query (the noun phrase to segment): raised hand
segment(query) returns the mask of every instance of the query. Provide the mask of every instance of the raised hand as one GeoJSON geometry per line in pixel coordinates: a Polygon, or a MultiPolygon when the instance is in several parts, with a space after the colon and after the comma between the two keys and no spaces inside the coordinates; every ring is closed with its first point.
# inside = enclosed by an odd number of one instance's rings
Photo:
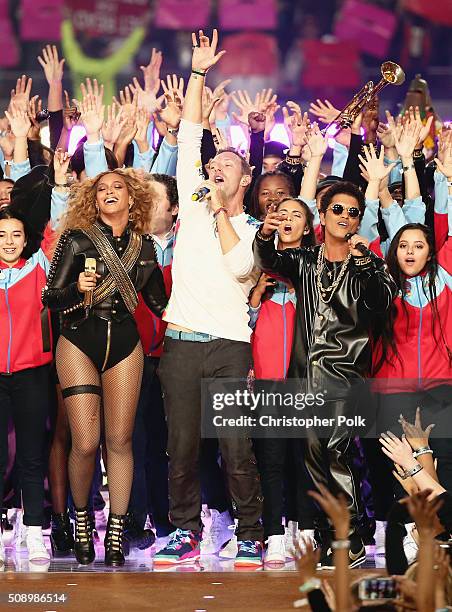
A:
{"type": "Polygon", "coordinates": [[[295,102],[288,101],[286,106],[282,109],[286,131],[288,135],[291,146],[300,147],[304,146],[306,143],[306,136],[309,125],[309,119],[307,113],[302,114],[301,108],[295,102]]]}
{"type": "Polygon", "coordinates": [[[196,34],[192,33],[193,52],[192,59],[192,71],[196,71],[204,73],[217,63],[226,52],[225,50],[215,53],[218,45],[218,32],[214,28],[212,36],[212,41],[210,41],[209,37],[205,36],[203,30],[199,30],[199,46],[196,34]]]}
{"type": "Polygon", "coordinates": [[[29,117],[31,122],[31,126],[27,137],[31,140],[40,140],[40,125],[37,119],[37,115],[42,111],[42,100],[36,95],[31,98],[29,106],[29,117]]]}
{"type": "Polygon", "coordinates": [[[275,126],[276,122],[275,116],[276,112],[280,109],[280,106],[275,103],[270,103],[267,107],[264,114],[266,119],[265,134],[264,136],[265,140],[269,139],[271,132],[275,126]]]}
{"type": "Polygon", "coordinates": [[[136,119],[136,129],[135,140],[138,146],[141,153],[146,152],[149,148],[149,144],[147,136],[148,127],[151,119],[151,115],[144,109],[138,109],[136,119]]]}
{"type": "Polygon", "coordinates": [[[98,100],[95,96],[87,94],[79,105],[81,116],[81,120],[85,128],[89,142],[91,136],[97,140],[98,138],[104,122],[104,114],[105,108],[102,104],[99,108],[98,104],[98,100]]]}
{"type": "Polygon", "coordinates": [[[49,85],[62,82],[65,59],[59,60],[58,51],[56,45],[46,45],[42,51],[42,57],[38,56],[38,61],[42,67],[47,81],[49,85]]]}
{"type": "Polygon", "coordinates": [[[20,138],[25,139],[27,138],[28,132],[31,126],[31,122],[28,113],[28,109],[24,111],[21,106],[18,107],[14,104],[12,104],[9,110],[4,112],[10,124],[12,133],[13,133],[16,139],[20,138]]]}
{"type": "Polygon", "coordinates": [[[382,447],[382,451],[395,463],[402,467],[406,471],[411,469],[416,466],[417,461],[413,456],[411,446],[405,438],[401,440],[395,436],[392,432],[389,431],[385,433],[382,433],[379,440],[382,447]]]}
{"type": "Polygon", "coordinates": [[[323,102],[317,98],[316,103],[310,103],[310,112],[318,118],[323,124],[328,124],[336,120],[341,111],[334,107],[328,99],[323,102]]]}
{"type": "Polygon", "coordinates": [[[343,539],[347,538],[350,530],[350,513],[345,496],[341,494],[337,497],[333,496],[326,487],[319,483],[317,486],[320,491],[308,491],[308,493],[319,505],[331,520],[338,539],[343,539]]]}
{"type": "Polygon", "coordinates": [[[258,112],[266,113],[267,109],[276,105],[277,99],[277,95],[273,94],[273,90],[271,89],[264,89],[256,94],[254,103],[256,108],[258,112]]]}
{"type": "Polygon", "coordinates": [[[251,100],[249,93],[245,90],[238,90],[237,92],[233,92],[231,96],[234,103],[237,107],[239,109],[239,113],[233,112],[232,115],[235,120],[239,123],[247,125],[248,123],[248,118],[249,114],[255,112],[259,112],[256,103],[251,100]]]}
{"type": "Polygon", "coordinates": [[[319,128],[318,124],[315,122],[311,125],[311,129],[307,135],[307,146],[310,152],[310,158],[317,157],[323,157],[328,147],[328,143],[327,138],[322,135],[319,128]]]}
{"type": "Polygon", "coordinates": [[[165,94],[170,93],[172,98],[182,109],[184,101],[184,79],[179,77],[175,74],[172,75],[167,75],[166,84],[163,79],[161,83],[164,93],[165,94]]]}
{"type": "Polygon", "coordinates": [[[22,75],[22,77],[18,78],[16,84],[16,88],[11,91],[11,96],[10,107],[13,103],[17,109],[27,113],[28,109],[32,85],[32,79],[22,75]]]}
{"type": "Polygon", "coordinates": [[[443,506],[443,501],[437,497],[429,501],[428,497],[432,494],[432,489],[426,489],[401,501],[405,503],[410,514],[416,524],[419,536],[430,535],[433,533],[437,525],[437,512],[443,506]]]}
{"type": "Polygon", "coordinates": [[[124,127],[126,120],[123,116],[122,107],[118,107],[115,103],[111,105],[107,106],[107,119],[102,128],[102,135],[104,140],[105,146],[112,148],[117,141],[123,127],[124,127]]]}
{"type": "Polygon", "coordinates": [[[94,79],[92,83],[90,78],[86,78],[86,86],[83,82],[80,86],[83,98],[89,97],[95,104],[99,110],[103,105],[103,99],[104,87],[101,83],[100,87],[96,79],[94,79]]]}
{"type": "Polygon", "coordinates": [[[400,137],[396,131],[395,138],[395,146],[398,153],[402,160],[405,159],[411,158],[415,148],[419,140],[419,136],[422,129],[422,124],[418,124],[415,120],[410,120],[405,122],[400,137]]]}
{"type": "Polygon", "coordinates": [[[69,131],[76,125],[80,118],[80,113],[76,105],[71,105],[71,104],[68,92],[65,89],[64,93],[65,103],[63,109],[63,119],[64,125],[67,131],[69,131]]]}
{"type": "Polygon", "coordinates": [[[114,103],[121,107],[122,111],[122,116],[127,120],[131,118],[131,117],[135,120],[136,113],[138,108],[138,96],[139,92],[135,90],[132,95],[130,86],[126,86],[124,89],[119,92],[119,102],[114,96],[113,99],[114,103]]]}
{"type": "Polygon", "coordinates": [[[414,424],[409,423],[400,413],[399,423],[401,424],[406,439],[414,451],[420,448],[427,447],[430,433],[433,428],[434,428],[435,424],[428,425],[424,431],[421,420],[421,411],[419,407],[416,410],[415,420],[414,424]]]}
{"type": "Polygon", "coordinates": [[[438,171],[447,177],[448,181],[452,181],[452,130],[450,129],[441,132],[438,143],[438,154],[435,160],[438,171]]]}
{"type": "Polygon", "coordinates": [[[15,143],[15,136],[11,131],[9,125],[7,130],[0,133],[0,148],[4,155],[5,159],[9,160],[13,158],[14,149],[15,143]]]}
{"type": "Polygon", "coordinates": [[[396,162],[392,162],[389,166],[385,166],[384,161],[384,147],[381,147],[380,154],[379,156],[372,142],[369,147],[364,147],[364,156],[358,155],[359,160],[361,163],[360,168],[362,172],[364,171],[367,173],[369,182],[374,181],[380,183],[380,181],[389,175],[396,162]]]}
{"type": "Polygon", "coordinates": [[[152,48],[150,63],[146,66],[140,66],[140,68],[143,72],[144,80],[144,91],[152,93],[155,98],[160,88],[160,71],[163,59],[162,52],[152,48]]]}
{"type": "MultiPolygon", "coordinates": [[[[182,115],[182,105],[183,103],[180,97],[179,89],[174,87],[168,88],[162,80],[162,86],[164,93],[165,107],[159,111],[160,118],[166,123],[167,127],[174,129],[178,129],[182,115]]],[[[170,77],[168,77],[168,84],[171,85],[170,77]]],[[[175,77],[177,85],[177,77],[175,77]]]]}
{"type": "Polygon", "coordinates": [[[59,148],[55,152],[53,160],[54,169],[55,173],[55,184],[66,184],[66,177],[71,156],[66,152],[59,148]]]}
{"type": "Polygon", "coordinates": [[[248,116],[248,123],[252,132],[257,133],[265,131],[266,120],[266,116],[264,113],[256,112],[251,112],[248,116]]]}
{"type": "Polygon", "coordinates": [[[129,84],[129,86],[125,88],[125,95],[120,92],[120,99],[122,104],[121,96],[124,95],[125,104],[130,104],[130,92],[133,96],[137,96],[138,109],[142,109],[150,113],[156,112],[163,99],[163,95],[157,98],[153,89],[143,89],[135,76],[133,79],[133,84],[129,84]]]}

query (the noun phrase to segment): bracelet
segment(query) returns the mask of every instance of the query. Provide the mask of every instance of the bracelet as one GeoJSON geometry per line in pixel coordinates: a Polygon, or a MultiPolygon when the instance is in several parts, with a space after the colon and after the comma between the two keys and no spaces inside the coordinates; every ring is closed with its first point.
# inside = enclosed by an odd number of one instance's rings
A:
{"type": "Polygon", "coordinates": [[[304,584],[299,587],[299,591],[302,593],[307,593],[313,590],[318,589],[321,587],[321,580],[318,578],[315,577],[308,579],[304,584]]]}
{"type": "Polygon", "coordinates": [[[420,447],[413,452],[413,457],[416,458],[424,454],[433,454],[433,450],[428,446],[424,446],[426,447],[420,447]]]}
{"type": "Polygon", "coordinates": [[[207,72],[208,71],[204,72],[199,71],[195,70],[192,70],[191,73],[194,74],[204,77],[206,76],[207,72]]]}
{"type": "Polygon", "coordinates": [[[357,266],[364,266],[370,263],[371,262],[371,258],[368,256],[362,256],[360,257],[354,256],[354,264],[357,266]]]}
{"type": "Polygon", "coordinates": [[[227,209],[224,207],[219,207],[213,214],[213,216],[216,218],[219,213],[222,212],[226,213],[227,217],[228,215],[229,217],[227,209]]]}
{"type": "Polygon", "coordinates": [[[333,550],[340,550],[349,549],[350,547],[350,541],[351,540],[348,539],[344,540],[337,540],[333,541],[331,546],[333,550]]]}
{"type": "Polygon", "coordinates": [[[167,128],[167,132],[172,135],[176,136],[178,134],[179,130],[179,128],[167,128]]]}
{"type": "Polygon", "coordinates": [[[273,239],[274,237],[274,232],[268,237],[264,237],[261,233],[260,229],[259,229],[256,234],[258,237],[260,239],[264,241],[269,241],[273,239]]]}
{"type": "Polygon", "coordinates": [[[423,468],[419,463],[415,463],[417,464],[410,470],[405,470],[403,479],[406,479],[413,476],[422,470],[423,470],[423,468]]]}
{"type": "Polygon", "coordinates": [[[447,181],[447,184],[450,189],[452,186],[452,181],[447,181]]]}
{"type": "Polygon", "coordinates": [[[292,166],[296,166],[300,165],[301,158],[301,154],[300,156],[294,156],[286,155],[286,156],[285,160],[287,164],[292,166]]]}
{"type": "Polygon", "coordinates": [[[415,149],[413,153],[413,159],[417,159],[422,158],[424,154],[422,149],[415,149]]]}
{"type": "Polygon", "coordinates": [[[409,171],[410,170],[415,168],[414,163],[413,163],[408,166],[402,166],[402,171],[405,172],[409,171]]]}
{"type": "Polygon", "coordinates": [[[67,183],[60,184],[58,183],[54,183],[54,186],[56,187],[67,188],[71,186],[67,183]]]}

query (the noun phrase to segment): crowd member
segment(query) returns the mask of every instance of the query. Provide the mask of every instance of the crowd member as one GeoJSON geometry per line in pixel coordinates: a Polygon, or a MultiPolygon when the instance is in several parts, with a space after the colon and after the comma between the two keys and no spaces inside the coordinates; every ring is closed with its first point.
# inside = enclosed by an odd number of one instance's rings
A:
{"type": "Polygon", "coordinates": [[[132,171],[118,171],[99,174],[95,179],[85,181],[72,193],[64,225],[65,230],[58,244],[43,297],[51,309],[63,313],[64,323],[56,353],[57,370],[71,429],[72,445],[69,461],[69,475],[76,516],[75,553],[79,563],[90,564],[95,557],[87,505],[100,433],[100,398],[102,394],[110,496],[110,512],[105,539],[105,564],[110,565],[124,565],[122,546],[124,520],[128,507],[133,471],[131,440],[143,364],[143,353],[133,315],[137,302],[137,291],[141,291],[144,299],[155,314],[161,315],[167,300],[161,272],[156,262],[152,238],[144,232],[150,220],[153,193],[151,186],[138,179],[132,171]],[[85,272],[86,258],[95,258],[97,271],[85,272]],[[92,306],[87,303],[86,294],[92,291],[92,306]]]}
{"type": "MultiPolygon", "coordinates": [[[[247,295],[253,284],[253,260],[251,246],[257,227],[255,221],[243,212],[243,199],[251,180],[251,168],[234,150],[219,152],[209,165],[209,181],[201,185],[209,189],[207,202],[193,202],[191,195],[199,190],[202,177],[200,150],[202,134],[202,91],[206,71],[219,61],[224,52],[216,53],[218,36],[215,30],[211,42],[201,31],[199,43],[193,33],[192,73],[188,85],[179,136],[178,188],[179,194],[179,214],[173,266],[173,284],[171,297],[164,318],[168,323],[165,339],[165,350],[160,363],[160,376],[164,392],[168,431],[170,518],[176,529],[168,545],[154,556],[154,563],[178,563],[199,557],[201,496],[197,469],[200,443],[201,377],[246,377],[251,361],[249,338],[247,295]]],[[[219,445],[226,467],[230,494],[236,505],[238,518],[237,536],[238,542],[237,565],[259,565],[262,561],[261,495],[250,439],[220,438],[219,445]]]]}
{"type": "MultiPolygon", "coordinates": [[[[296,470],[287,471],[287,463],[293,465],[292,456],[297,450],[293,441],[282,438],[264,438],[255,440],[255,446],[263,493],[263,515],[264,535],[267,541],[265,560],[267,564],[282,564],[291,553],[292,539],[298,525],[302,530],[305,509],[301,496],[291,511],[287,502],[290,495],[286,495],[286,532],[282,524],[284,512],[283,487],[295,491],[292,497],[296,499],[296,480],[304,475],[298,475],[296,470]],[[286,540],[289,544],[286,551],[286,540]],[[304,506],[298,511],[300,505],[304,506]]],[[[286,376],[290,359],[295,321],[296,296],[293,286],[279,282],[263,272],[250,297],[251,327],[253,327],[252,345],[254,372],[256,379],[284,380],[286,376]]],[[[278,250],[312,246],[314,242],[313,223],[313,216],[307,205],[302,200],[285,197],[280,202],[267,206],[267,211],[278,212],[282,223],[277,232],[278,250]]],[[[308,533],[303,529],[303,536],[314,538],[314,532],[308,533]]]]}
{"type": "MultiPolygon", "coordinates": [[[[333,407],[336,415],[344,411],[350,402],[357,399],[348,396],[348,386],[370,373],[370,335],[372,315],[386,313],[390,308],[394,294],[394,284],[385,270],[384,262],[371,254],[363,255],[356,245],[361,242],[366,246],[369,242],[356,234],[364,209],[364,197],[356,187],[347,183],[342,183],[330,188],[322,198],[320,218],[325,231],[325,242],[317,248],[276,251],[274,245],[274,234],[282,223],[276,213],[269,213],[262,227],[257,233],[254,248],[256,262],[268,275],[273,273],[293,283],[297,294],[297,322],[289,371],[290,378],[307,379],[310,385],[343,385],[343,389],[335,389],[336,399],[333,407]],[[338,314],[345,310],[348,314],[346,319],[338,314]],[[325,342],[330,348],[326,354],[323,348],[325,342]]],[[[333,431],[329,440],[312,436],[306,440],[305,459],[307,469],[316,484],[332,481],[338,490],[344,492],[352,512],[353,530],[351,537],[350,564],[355,565],[365,561],[365,549],[357,530],[363,511],[359,492],[359,484],[353,463],[351,440],[348,433],[343,431],[333,431]]],[[[331,563],[328,553],[330,536],[325,532],[323,565],[331,563]]],[[[327,147],[318,130],[311,139],[312,145],[319,140],[319,149],[327,147]]]]}

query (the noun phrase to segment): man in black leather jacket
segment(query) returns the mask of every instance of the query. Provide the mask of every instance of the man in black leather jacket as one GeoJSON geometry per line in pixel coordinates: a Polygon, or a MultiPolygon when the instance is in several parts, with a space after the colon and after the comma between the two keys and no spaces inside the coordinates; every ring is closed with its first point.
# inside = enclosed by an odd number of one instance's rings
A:
{"type": "MultiPolygon", "coordinates": [[[[330,188],[322,198],[320,216],[324,231],[325,242],[320,246],[279,251],[275,250],[273,234],[281,222],[277,213],[269,213],[254,242],[255,263],[265,272],[291,282],[297,293],[297,317],[288,378],[305,379],[308,387],[312,392],[328,389],[334,391],[334,400],[325,402],[331,413],[336,415],[350,410],[350,392],[354,383],[361,381],[368,375],[371,361],[370,330],[372,321],[389,310],[395,293],[395,285],[386,270],[385,262],[367,250],[368,241],[356,234],[364,209],[364,196],[353,184],[341,182],[330,188]]],[[[354,566],[365,561],[365,547],[356,532],[362,513],[359,481],[353,465],[353,439],[348,429],[335,427],[328,439],[312,435],[303,441],[304,462],[314,482],[320,482],[346,496],[351,511],[353,531],[350,538],[350,564],[354,566]]],[[[326,568],[332,561],[329,536],[327,531],[324,535],[324,554],[321,562],[326,568]]],[[[356,395],[354,401],[357,408],[356,395]]]]}

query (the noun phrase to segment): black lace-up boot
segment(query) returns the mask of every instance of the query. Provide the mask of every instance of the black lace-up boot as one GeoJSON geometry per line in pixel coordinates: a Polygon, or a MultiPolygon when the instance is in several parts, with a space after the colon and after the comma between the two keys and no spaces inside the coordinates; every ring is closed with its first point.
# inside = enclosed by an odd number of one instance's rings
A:
{"type": "Polygon", "coordinates": [[[123,539],[125,520],[125,515],[110,514],[108,520],[104,543],[105,549],[105,565],[110,566],[122,566],[125,562],[125,558],[123,550],[123,539]]]}
{"type": "Polygon", "coordinates": [[[88,508],[79,509],[75,509],[75,542],[74,549],[77,562],[83,565],[87,565],[93,562],[95,558],[95,553],[92,534],[92,527],[90,521],[88,508]]]}

